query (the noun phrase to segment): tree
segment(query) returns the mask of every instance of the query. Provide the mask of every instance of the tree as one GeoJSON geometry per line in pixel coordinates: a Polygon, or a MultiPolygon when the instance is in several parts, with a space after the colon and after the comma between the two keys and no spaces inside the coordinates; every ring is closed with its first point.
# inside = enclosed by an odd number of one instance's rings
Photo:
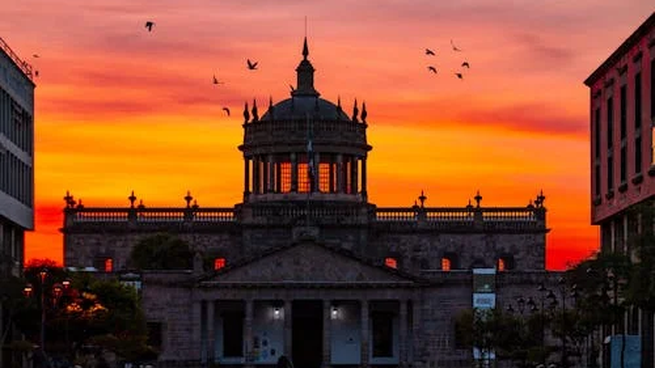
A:
{"type": "Polygon", "coordinates": [[[132,250],[130,258],[132,264],[135,268],[143,270],[170,270],[191,269],[193,262],[193,253],[186,242],[169,234],[158,234],[146,237],[141,239],[132,250]]]}
{"type": "Polygon", "coordinates": [[[147,331],[145,319],[136,290],[113,279],[99,279],[88,273],[70,273],[50,262],[29,263],[24,273],[26,279],[33,287],[33,298],[22,298],[23,304],[16,315],[16,322],[29,340],[37,342],[40,330],[41,298],[42,292],[44,297],[46,340],[47,350],[50,354],[71,357],[85,355],[84,347],[95,346],[99,349],[110,350],[125,359],[137,359],[141,356],[152,356],[153,349],[147,346],[147,331]],[[69,286],[58,295],[53,294],[54,285],[61,286],[65,280],[70,281],[69,286]],[[47,276],[41,279],[39,273],[47,268],[47,276]]]}

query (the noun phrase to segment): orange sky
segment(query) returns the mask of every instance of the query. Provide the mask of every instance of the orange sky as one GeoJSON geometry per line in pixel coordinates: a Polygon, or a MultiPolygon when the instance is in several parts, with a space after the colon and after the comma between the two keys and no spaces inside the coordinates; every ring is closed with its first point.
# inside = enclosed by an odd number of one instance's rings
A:
{"type": "Polygon", "coordinates": [[[380,206],[410,206],[422,188],[427,192],[427,206],[463,206],[480,189],[484,205],[523,206],[543,188],[549,213],[548,266],[556,270],[596,250],[597,229],[589,225],[588,89],[581,83],[654,10],[649,0],[601,1],[464,0],[452,2],[428,0],[378,0],[367,2],[359,0],[302,1],[206,0],[24,0],[4,2],[0,14],[0,36],[40,71],[36,92],[36,231],[27,236],[26,257],[62,260],[62,197],[68,189],[88,206],[124,206],[132,188],[147,206],[181,206],[188,188],[201,206],[226,207],[241,201],[243,165],[236,146],[241,142],[242,102],[255,98],[265,108],[270,94],[276,102],[288,97],[288,83],[294,84],[307,15],[310,58],[316,70],[315,83],[323,98],[335,101],[339,95],[348,113],[355,98],[366,101],[369,126],[369,199],[380,206]],[[472,66],[461,81],[453,77],[464,59],[472,66]],[[259,61],[259,71],[246,71],[245,58],[259,61]],[[143,27],[146,19],[157,23],[150,34],[143,27]],[[425,46],[437,51],[435,58],[423,55],[425,46]],[[450,49],[451,38],[464,51],[457,53],[450,49]],[[225,118],[221,107],[230,106],[233,117],[225,118]],[[210,83],[214,74],[226,84],[217,86],[210,83]],[[431,64],[440,71],[436,76],[426,71],[431,64]]]}

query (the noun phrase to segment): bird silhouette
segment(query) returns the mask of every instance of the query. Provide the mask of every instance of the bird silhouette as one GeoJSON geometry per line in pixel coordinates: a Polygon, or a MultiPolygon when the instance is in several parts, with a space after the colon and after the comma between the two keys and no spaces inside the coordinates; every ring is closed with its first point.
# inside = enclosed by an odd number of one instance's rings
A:
{"type": "Polygon", "coordinates": [[[213,84],[223,84],[223,82],[219,81],[215,75],[213,77],[213,84]]]}
{"type": "Polygon", "coordinates": [[[39,77],[39,71],[37,70],[35,70],[35,76],[38,77],[39,77]]]}
{"type": "Polygon", "coordinates": [[[462,51],[462,50],[456,47],[453,41],[454,40],[450,40],[451,45],[453,49],[453,51],[462,51]]]}
{"type": "Polygon", "coordinates": [[[461,73],[456,73],[454,74],[458,77],[456,78],[463,79],[463,74],[461,73]]]}
{"type": "Polygon", "coordinates": [[[152,27],[156,24],[155,23],[151,21],[147,21],[145,24],[145,28],[147,28],[150,33],[152,31],[152,27]]]}
{"type": "Polygon", "coordinates": [[[430,55],[434,56],[435,54],[435,52],[427,48],[425,49],[425,53],[426,55],[430,55]]]}
{"type": "Polygon", "coordinates": [[[230,115],[230,111],[228,107],[223,107],[222,110],[224,110],[229,118],[230,115]]]}
{"type": "Polygon", "coordinates": [[[465,61],[460,65],[463,67],[470,68],[470,66],[468,62],[466,61],[465,61]]]}
{"type": "Polygon", "coordinates": [[[248,58],[247,61],[247,65],[249,70],[256,70],[258,62],[251,62],[248,58]]]}
{"type": "Polygon", "coordinates": [[[427,67],[429,71],[435,73],[436,75],[437,71],[436,68],[432,66],[429,66],[427,67]]]}
{"type": "Polygon", "coordinates": [[[36,54],[31,55],[35,58],[39,58],[39,56],[40,55],[36,54]]]}

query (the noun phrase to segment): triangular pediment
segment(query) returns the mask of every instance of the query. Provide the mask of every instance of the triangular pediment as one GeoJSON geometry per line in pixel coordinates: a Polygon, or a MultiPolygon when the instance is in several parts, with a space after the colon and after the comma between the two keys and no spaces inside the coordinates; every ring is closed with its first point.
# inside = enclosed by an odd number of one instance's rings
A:
{"type": "Polygon", "coordinates": [[[293,284],[304,283],[320,285],[325,284],[357,283],[368,284],[410,284],[414,282],[412,278],[400,273],[395,270],[373,264],[358,258],[347,251],[331,248],[311,242],[305,242],[286,247],[267,253],[224,270],[204,279],[203,283],[230,283],[249,284],[270,283],[293,284]]]}

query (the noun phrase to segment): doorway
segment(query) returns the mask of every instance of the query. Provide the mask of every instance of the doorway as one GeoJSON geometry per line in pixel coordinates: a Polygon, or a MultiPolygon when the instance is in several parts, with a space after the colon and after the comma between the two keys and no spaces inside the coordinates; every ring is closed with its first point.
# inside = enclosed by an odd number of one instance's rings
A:
{"type": "Polygon", "coordinates": [[[295,367],[300,368],[320,368],[322,361],[323,329],[323,305],[322,301],[315,301],[293,301],[292,306],[292,361],[295,367]]]}

